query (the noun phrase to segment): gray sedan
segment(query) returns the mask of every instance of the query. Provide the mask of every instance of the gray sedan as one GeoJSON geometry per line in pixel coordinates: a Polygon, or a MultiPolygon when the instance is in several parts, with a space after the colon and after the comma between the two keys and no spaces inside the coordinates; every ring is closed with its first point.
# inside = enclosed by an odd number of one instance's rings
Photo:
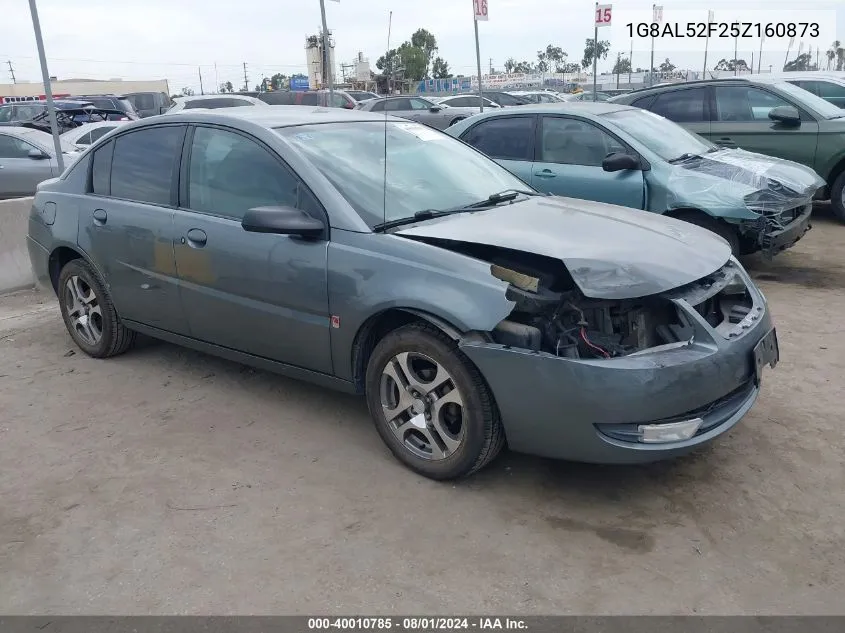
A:
{"type": "Polygon", "coordinates": [[[468,145],[419,123],[357,111],[279,106],[188,112],[129,123],[92,146],[62,178],[42,183],[32,205],[27,243],[35,278],[57,293],[63,321],[79,349],[99,359],[127,352],[139,332],[233,360],[365,396],[378,433],[395,456],[418,473],[438,480],[459,477],[483,468],[507,443],[513,450],[557,458],[610,463],[644,462],[681,455],[733,428],[757,400],[764,366],[778,361],[777,339],[765,299],[722,239],[709,231],[681,221],[605,204],[541,194],[468,145]]]}
{"type": "MultiPolygon", "coordinates": [[[[56,160],[52,136],[42,131],[27,128],[10,126],[0,128],[0,199],[29,196],[34,193],[38,184],[43,181],[59,175],[58,164],[56,160]]],[[[62,140],[65,166],[79,156],[79,147],[62,140]]]]}
{"type": "Polygon", "coordinates": [[[420,97],[412,96],[397,96],[362,102],[356,106],[356,110],[383,113],[419,122],[438,129],[444,129],[455,123],[480,112],[480,107],[452,107],[420,97]]]}

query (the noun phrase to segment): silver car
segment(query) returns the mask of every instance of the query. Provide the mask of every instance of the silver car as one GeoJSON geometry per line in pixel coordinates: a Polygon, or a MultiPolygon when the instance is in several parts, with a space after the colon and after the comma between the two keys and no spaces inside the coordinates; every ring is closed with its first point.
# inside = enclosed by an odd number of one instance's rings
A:
{"type": "Polygon", "coordinates": [[[383,113],[419,122],[434,128],[442,130],[457,122],[476,114],[481,110],[477,107],[452,107],[417,96],[398,96],[366,101],[358,104],[355,109],[365,111],[383,113]]]}
{"type": "Polygon", "coordinates": [[[256,98],[247,95],[227,94],[213,94],[215,95],[185,96],[176,98],[172,107],[165,112],[165,114],[172,114],[187,109],[215,109],[248,106],[266,107],[268,104],[256,98]]]}
{"type": "MultiPolygon", "coordinates": [[[[0,199],[4,199],[29,196],[34,194],[38,184],[43,181],[60,175],[51,135],[41,131],[22,127],[0,127],[0,199]]],[[[62,140],[62,149],[65,167],[77,159],[81,154],[79,147],[62,140]]]]}

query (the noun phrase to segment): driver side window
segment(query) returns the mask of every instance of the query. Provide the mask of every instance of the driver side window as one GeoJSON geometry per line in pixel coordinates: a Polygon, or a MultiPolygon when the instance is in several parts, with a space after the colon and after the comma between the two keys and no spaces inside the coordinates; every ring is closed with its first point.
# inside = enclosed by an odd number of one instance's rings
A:
{"type": "Polygon", "coordinates": [[[588,122],[560,117],[543,117],[543,123],[540,156],[541,162],[599,167],[608,154],[616,152],[626,153],[627,149],[610,135],[596,126],[588,122]]]}
{"type": "Polygon", "coordinates": [[[15,158],[28,158],[29,152],[35,148],[28,143],[12,136],[0,135],[0,158],[4,158],[8,159],[15,158]]]}
{"type": "Polygon", "coordinates": [[[410,99],[410,105],[412,110],[427,110],[434,105],[420,99],[410,99]]]}
{"type": "Polygon", "coordinates": [[[716,113],[716,120],[722,122],[769,121],[768,116],[770,111],[776,107],[785,106],[790,106],[791,104],[771,93],[757,88],[746,86],[716,86],[715,91],[716,113]]]}

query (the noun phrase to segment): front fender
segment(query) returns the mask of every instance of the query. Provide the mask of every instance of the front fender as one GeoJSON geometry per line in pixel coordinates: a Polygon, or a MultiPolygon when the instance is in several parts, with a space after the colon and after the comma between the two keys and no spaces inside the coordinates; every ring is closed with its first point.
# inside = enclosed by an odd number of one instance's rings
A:
{"type": "Polygon", "coordinates": [[[508,284],[492,276],[488,263],[427,244],[394,235],[377,233],[365,234],[334,230],[328,253],[328,286],[330,314],[334,324],[331,330],[331,342],[334,373],[338,378],[352,380],[352,350],[357,332],[370,317],[389,309],[401,309],[425,314],[449,324],[457,334],[473,331],[490,331],[513,310],[514,303],[504,297],[508,284]]]}

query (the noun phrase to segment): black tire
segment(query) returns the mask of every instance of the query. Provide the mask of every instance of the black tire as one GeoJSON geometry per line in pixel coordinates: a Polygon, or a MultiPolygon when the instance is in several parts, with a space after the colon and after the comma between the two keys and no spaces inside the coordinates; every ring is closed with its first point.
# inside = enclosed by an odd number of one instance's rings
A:
{"type": "Polygon", "coordinates": [[[703,213],[691,212],[680,212],[671,216],[709,230],[726,240],[730,246],[732,254],[737,257],[743,254],[744,250],[741,243],[738,231],[730,225],[717,219],[703,213]]]}
{"type": "MultiPolygon", "coordinates": [[[[482,468],[496,457],[505,443],[504,431],[490,390],[477,368],[459,351],[456,343],[433,326],[422,323],[412,323],[391,332],[378,342],[369,360],[366,373],[366,393],[369,409],[378,433],[397,459],[419,474],[435,480],[449,480],[468,476],[482,468]],[[382,400],[383,371],[395,357],[404,352],[421,354],[443,366],[462,400],[461,415],[462,436],[456,449],[449,455],[440,459],[427,459],[417,455],[394,433],[390,422],[385,415],[382,400]]],[[[411,434],[416,430],[409,427],[411,434]]]]}
{"type": "Polygon", "coordinates": [[[840,222],[845,222],[845,171],[843,171],[835,180],[830,189],[830,201],[832,212],[840,222]]]}
{"type": "Polygon", "coordinates": [[[88,355],[97,358],[105,358],[122,354],[134,344],[136,334],[122,324],[103,282],[94,268],[84,259],[74,259],[66,264],[59,274],[57,292],[62,316],[69,333],[79,348],[88,355]],[[90,289],[99,308],[99,316],[93,314],[87,318],[85,322],[97,323],[101,335],[94,342],[87,340],[80,330],[71,314],[73,310],[73,299],[68,285],[75,277],[83,284],[82,289],[90,289]]]}

